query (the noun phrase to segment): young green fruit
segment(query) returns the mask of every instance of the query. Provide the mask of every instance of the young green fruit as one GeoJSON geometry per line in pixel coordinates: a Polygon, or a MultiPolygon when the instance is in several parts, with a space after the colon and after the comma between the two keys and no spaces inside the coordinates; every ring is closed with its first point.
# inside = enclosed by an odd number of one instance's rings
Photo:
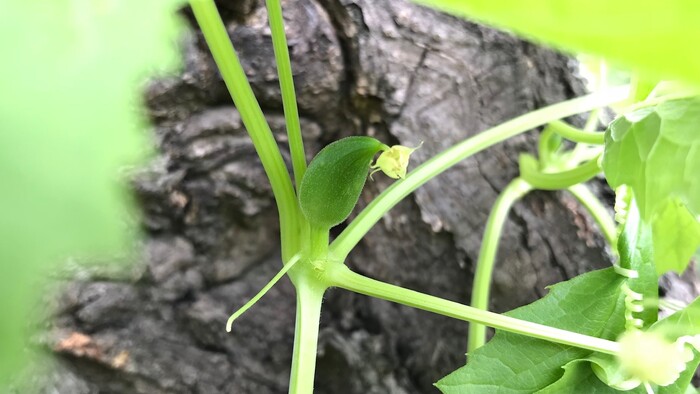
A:
{"type": "Polygon", "coordinates": [[[388,147],[372,137],[356,136],[346,138],[333,142],[321,150],[310,163],[300,185],[299,192],[299,202],[303,213],[311,225],[321,228],[327,229],[340,223],[348,217],[358,200],[366,180],[371,162],[376,153],[388,147]]]}

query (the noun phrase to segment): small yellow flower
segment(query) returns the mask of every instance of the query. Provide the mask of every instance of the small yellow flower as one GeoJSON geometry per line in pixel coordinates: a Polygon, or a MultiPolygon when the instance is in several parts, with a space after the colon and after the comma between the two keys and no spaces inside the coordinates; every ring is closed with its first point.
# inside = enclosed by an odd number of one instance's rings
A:
{"type": "Polygon", "coordinates": [[[406,175],[409,159],[411,154],[422,145],[422,141],[417,147],[413,148],[400,145],[395,145],[383,151],[371,167],[374,171],[370,175],[380,170],[393,179],[403,179],[406,175]]]}
{"type": "Polygon", "coordinates": [[[635,379],[645,383],[653,383],[663,387],[669,385],[677,380],[686,367],[686,363],[693,359],[693,353],[686,345],[687,343],[694,344],[686,338],[674,342],[670,342],[660,334],[655,332],[646,332],[634,329],[626,332],[619,338],[620,351],[617,356],[624,371],[635,379]]]}

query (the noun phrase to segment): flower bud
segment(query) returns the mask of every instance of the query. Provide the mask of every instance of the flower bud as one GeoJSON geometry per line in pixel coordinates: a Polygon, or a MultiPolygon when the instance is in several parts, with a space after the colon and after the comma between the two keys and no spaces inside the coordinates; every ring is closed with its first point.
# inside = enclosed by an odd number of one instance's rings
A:
{"type": "Polygon", "coordinates": [[[386,150],[383,151],[371,167],[374,171],[372,173],[376,172],[380,170],[393,179],[403,179],[406,174],[410,156],[418,148],[422,145],[422,141],[419,146],[412,148],[400,145],[395,145],[386,150]]]}
{"type": "Polygon", "coordinates": [[[686,341],[670,342],[660,334],[655,332],[646,332],[638,330],[631,330],[624,333],[617,342],[621,345],[618,357],[621,366],[628,374],[642,382],[654,383],[660,386],[666,386],[675,382],[686,368],[686,363],[693,359],[693,353],[686,345],[686,341]]]}

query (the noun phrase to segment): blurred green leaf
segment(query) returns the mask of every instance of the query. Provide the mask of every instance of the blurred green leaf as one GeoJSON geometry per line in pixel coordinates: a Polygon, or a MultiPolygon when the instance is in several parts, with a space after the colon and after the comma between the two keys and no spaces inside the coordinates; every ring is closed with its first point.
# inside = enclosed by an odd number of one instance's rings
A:
{"type": "Polygon", "coordinates": [[[565,51],[600,56],[627,68],[642,72],[654,79],[667,79],[680,78],[700,85],[700,52],[692,45],[700,39],[700,2],[693,0],[670,0],[661,2],[656,0],[590,0],[586,1],[566,0],[413,0],[418,3],[430,6],[460,16],[469,18],[511,31],[523,36],[565,51]]]}
{"type": "MultiPolygon", "coordinates": [[[[700,334],[700,298],[696,298],[695,300],[683,309],[655,323],[649,330],[660,332],[665,335],[668,339],[673,340],[686,335],[696,335],[700,334]]],[[[682,373],[680,378],[672,385],[660,389],[659,394],[669,394],[688,391],[688,387],[692,388],[691,381],[700,363],[700,355],[696,350],[694,359],[687,364],[686,370],[682,373]]]]}
{"type": "Polygon", "coordinates": [[[178,0],[75,1],[71,0],[35,1],[5,0],[0,3],[0,47],[5,56],[0,64],[0,240],[0,306],[4,313],[0,325],[0,382],[22,365],[24,350],[23,330],[27,322],[29,305],[38,298],[37,276],[46,265],[71,255],[89,256],[116,252],[127,246],[133,231],[128,231],[127,218],[132,214],[124,180],[118,176],[123,165],[138,163],[148,152],[149,143],[140,109],[140,90],[148,75],[176,66],[178,57],[175,43],[179,22],[175,12],[178,0]]]}
{"type": "Polygon", "coordinates": [[[654,211],[669,198],[677,198],[695,213],[700,212],[700,165],[700,133],[697,128],[700,123],[700,98],[666,101],[656,106],[642,108],[619,117],[610,124],[606,132],[606,142],[603,169],[610,185],[614,187],[625,184],[631,187],[638,202],[640,211],[644,220],[649,221],[654,211]]]}
{"type": "Polygon", "coordinates": [[[654,331],[658,331],[663,333],[672,340],[687,335],[696,335],[700,334],[700,298],[696,298],[694,301],[681,310],[676,312],[669,316],[656,322],[650,329],[654,331]]]}
{"type": "Polygon", "coordinates": [[[659,275],[671,270],[680,273],[685,270],[694,254],[700,245],[700,223],[688,210],[684,205],[675,200],[668,200],[665,205],[661,207],[652,220],[652,227],[655,262],[659,275]]]}
{"type": "Polygon", "coordinates": [[[652,107],[642,108],[619,117],[610,124],[607,130],[603,169],[609,184],[613,187],[627,185],[632,188],[643,220],[652,224],[657,272],[661,273],[671,270],[682,271],[700,244],[700,227],[695,216],[700,212],[700,135],[697,128],[700,123],[700,98],[667,101],[652,107]]]}

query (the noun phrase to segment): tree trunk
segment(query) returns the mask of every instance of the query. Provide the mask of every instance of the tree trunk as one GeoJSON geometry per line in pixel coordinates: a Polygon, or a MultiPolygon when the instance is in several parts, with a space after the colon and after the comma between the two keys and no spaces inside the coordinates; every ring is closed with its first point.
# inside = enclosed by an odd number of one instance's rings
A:
{"type": "MultiPolygon", "coordinates": [[[[145,98],[153,121],[159,156],[135,177],[134,186],[144,211],[144,254],[125,276],[91,271],[80,280],[69,280],[57,303],[46,341],[57,356],[56,371],[42,378],[45,393],[286,393],[294,332],[295,297],[292,285],[286,278],[226,333],[223,327],[229,314],[255,294],[280,267],[277,215],[269,184],[199,32],[187,36],[184,45],[185,69],[181,76],[161,79],[150,85],[145,98]]],[[[581,93],[580,81],[573,77],[566,58],[504,34],[399,0],[296,0],[283,3],[307,153],[310,159],[324,144],[347,135],[372,135],[388,144],[423,145],[415,154],[415,165],[455,143],[510,118],[581,93]]],[[[486,218],[497,195],[517,173],[518,152],[533,151],[537,135],[530,133],[510,140],[458,164],[405,199],[379,222],[350,256],[348,266],[373,278],[469,304],[472,277],[486,218]]],[[[437,393],[432,383],[465,363],[467,323],[335,289],[327,294],[323,307],[315,393],[437,393]]],[[[609,264],[599,231],[584,210],[566,193],[534,192],[518,203],[509,217],[503,234],[494,281],[492,310],[505,311],[544,296],[546,286],[609,264]]],[[[284,122],[272,48],[263,1],[226,0],[220,3],[229,31],[279,143],[286,149],[284,122]]],[[[358,211],[392,182],[378,174],[361,196],[358,211]]]]}

